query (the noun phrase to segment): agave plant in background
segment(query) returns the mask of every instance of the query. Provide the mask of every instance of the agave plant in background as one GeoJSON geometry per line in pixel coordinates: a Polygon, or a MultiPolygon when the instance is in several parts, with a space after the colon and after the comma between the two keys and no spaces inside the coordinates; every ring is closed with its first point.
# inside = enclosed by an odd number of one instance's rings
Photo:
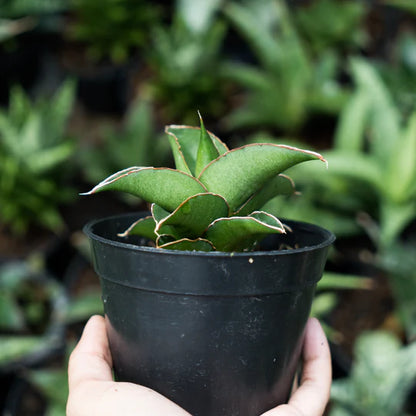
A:
{"type": "Polygon", "coordinates": [[[387,87],[403,113],[407,114],[413,110],[416,99],[416,90],[414,87],[416,80],[416,35],[411,31],[402,31],[393,46],[391,53],[391,62],[377,62],[377,66],[387,87]]]}
{"type": "Polygon", "coordinates": [[[23,365],[28,366],[38,364],[64,347],[64,320],[67,302],[67,298],[63,288],[42,269],[37,266],[33,258],[26,261],[5,263],[0,268],[0,339],[2,346],[0,354],[0,369],[4,372],[15,370],[23,365]]]}
{"type": "MultiPolygon", "coordinates": [[[[400,316],[409,338],[413,337],[416,332],[415,310],[413,301],[416,291],[413,260],[411,255],[397,255],[410,252],[415,243],[403,237],[403,234],[416,218],[416,116],[414,112],[407,116],[403,116],[389,91],[374,66],[360,59],[353,59],[351,63],[352,74],[357,87],[341,114],[335,136],[334,148],[324,153],[325,157],[333,168],[325,175],[313,166],[301,166],[297,172],[293,172],[294,180],[301,177],[304,186],[311,189],[310,194],[307,190],[302,198],[304,206],[298,205],[298,215],[302,215],[311,205],[317,219],[328,220],[326,212],[331,211],[334,218],[334,223],[345,224],[345,232],[350,235],[366,232],[373,242],[376,253],[370,262],[386,271],[392,288],[400,316]]],[[[284,204],[276,200],[267,207],[272,213],[284,210],[284,204]]]]}
{"type": "Polygon", "coordinates": [[[201,129],[173,125],[166,128],[174,155],[176,169],[131,167],[110,176],[91,190],[88,194],[108,190],[118,190],[130,193],[152,203],[152,215],[134,223],[124,232],[123,236],[140,235],[154,240],[156,247],[182,250],[223,251],[243,251],[252,250],[263,236],[276,233],[287,233],[284,225],[274,216],[260,209],[271,198],[279,194],[290,194],[294,192],[294,185],[290,178],[281,172],[296,164],[310,160],[324,160],[319,154],[282,145],[266,144],[255,144],[242,147],[229,151],[226,145],[215,136],[207,132],[201,119],[201,129]]]}
{"type": "Polygon", "coordinates": [[[248,1],[241,4],[234,2],[227,5],[225,11],[228,18],[246,40],[258,62],[257,66],[233,61],[224,68],[224,74],[243,88],[243,103],[234,110],[228,118],[228,123],[231,128],[241,128],[254,126],[271,127],[286,131],[293,131],[300,127],[312,113],[338,114],[349,93],[336,81],[339,65],[337,56],[331,51],[322,53],[316,61],[309,57],[309,53],[294,24],[284,1],[268,0],[264,2],[248,1]]]}
{"type": "Polygon", "coordinates": [[[142,166],[163,166],[168,159],[169,144],[161,137],[157,137],[155,130],[154,111],[154,106],[144,99],[138,97],[132,104],[119,129],[108,127],[102,129],[102,141],[99,145],[86,147],[81,153],[82,163],[82,168],[89,183],[95,183],[108,176],[114,172],[135,164],[142,166]]]}
{"type": "Polygon", "coordinates": [[[11,230],[17,234],[26,232],[30,225],[37,224],[57,232],[63,228],[64,224],[57,207],[72,198],[74,194],[68,187],[62,186],[67,171],[62,164],[69,160],[75,149],[73,142],[66,137],[65,132],[66,124],[72,109],[74,97],[74,83],[68,80],[49,100],[43,99],[33,103],[19,87],[12,89],[9,108],[0,112],[0,163],[2,167],[2,173],[0,181],[0,223],[10,226],[11,230]]]}
{"type": "Polygon", "coordinates": [[[367,13],[366,6],[363,2],[352,0],[353,1],[340,2],[336,0],[317,0],[303,7],[299,6],[295,8],[293,12],[296,25],[300,33],[311,46],[312,51],[316,54],[322,53],[329,48],[335,48],[339,51],[356,51],[366,46],[368,39],[363,23],[367,13]]]}
{"type": "Polygon", "coordinates": [[[176,123],[189,124],[193,120],[195,106],[207,117],[216,119],[224,113],[225,105],[227,99],[225,82],[221,75],[222,58],[221,58],[222,46],[226,32],[226,25],[218,18],[216,14],[220,5],[220,1],[195,1],[183,0],[176,3],[173,20],[170,26],[158,25],[152,31],[152,46],[148,55],[147,60],[152,70],[152,77],[149,82],[149,89],[156,102],[160,104],[165,120],[170,120],[176,123]]]}
{"type": "Polygon", "coordinates": [[[150,6],[147,1],[115,0],[91,0],[87,1],[77,0],[71,5],[76,19],[67,34],[78,40],[86,42],[88,55],[92,60],[97,61],[108,58],[114,63],[124,63],[130,56],[134,49],[144,45],[149,40],[148,35],[150,28],[159,21],[160,9],[154,5],[150,6]]]}
{"type": "Polygon", "coordinates": [[[331,397],[333,405],[330,412],[330,416],[350,416],[373,415],[386,416],[407,414],[405,407],[407,397],[416,380],[416,343],[403,347],[399,339],[387,332],[376,331],[360,335],[355,346],[355,354],[356,358],[350,376],[346,379],[341,379],[333,382],[331,397]]]}

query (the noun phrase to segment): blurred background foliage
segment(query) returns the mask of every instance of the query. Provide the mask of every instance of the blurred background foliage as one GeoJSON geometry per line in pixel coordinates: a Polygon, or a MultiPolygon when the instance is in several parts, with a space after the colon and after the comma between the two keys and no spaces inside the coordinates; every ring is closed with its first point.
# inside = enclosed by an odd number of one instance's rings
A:
{"type": "Polygon", "coordinates": [[[7,415],[65,415],[67,358],[89,316],[102,311],[98,279],[92,269],[82,227],[89,219],[146,208],[141,201],[107,193],[90,199],[77,196],[113,172],[132,165],[171,166],[163,127],[168,124],[198,124],[197,110],[201,111],[208,129],[233,146],[253,141],[269,141],[316,149],[328,159],[329,170],[314,162],[288,172],[296,183],[297,194],[269,201],[268,208],[279,217],[314,222],[332,230],[337,236],[311,312],[321,319],[331,343],[334,371],[332,398],[326,414],[333,416],[378,415],[416,415],[416,376],[415,365],[416,307],[416,7],[414,0],[175,0],[0,0],[0,410],[7,415]]]}

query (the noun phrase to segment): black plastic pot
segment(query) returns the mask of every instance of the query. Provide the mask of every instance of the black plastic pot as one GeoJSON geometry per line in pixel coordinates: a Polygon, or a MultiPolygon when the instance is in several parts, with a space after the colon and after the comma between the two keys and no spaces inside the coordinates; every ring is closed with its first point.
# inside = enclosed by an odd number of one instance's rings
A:
{"type": "Polygon", "coordinates": [[[108,335],[117,379],[141,384],[154,389],[175,402],[195,416],[254,416],[286,401],[288,397],[300,355],[305,324],[308,318],[316,284],[320,278],[325,264],[328,247],[334,240],[333,234],[319,227],[303,223],[286,221],[294,233],[268,239],[260,251],[245,253],[211,253],[171,251],[136,245],[138,241],[127,241],[116,236],[140,215],[126,215],[99,220],[88,224],[84,229],[92,242],[94,265],[101,280],[108,335]],[[301,249],[277,250],[282,243],[301,249]]]}

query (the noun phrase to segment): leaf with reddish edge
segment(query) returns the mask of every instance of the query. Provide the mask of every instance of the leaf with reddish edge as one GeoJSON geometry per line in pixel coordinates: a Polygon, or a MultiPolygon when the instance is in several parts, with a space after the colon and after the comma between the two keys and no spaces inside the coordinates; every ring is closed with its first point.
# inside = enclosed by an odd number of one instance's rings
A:
{"type": "Polygon", "coordinates": [[[257,211],[248,216],[237,216],[225,218],[219,218],[212,223],[206,231],[205,236],[215,247],[219,251],[250,251],[257,242],[269,234],[286,233],[284,226],[277,218],[272,215],[262,211],[257,211]]]}
{"type": "Polygon", "coordinates": [[[260,210],[268,201],[275,197],[279,195],[292,195],[296,193],[295,185],[292,179],[288,176],[283,174],[279,174],[266,183],[262,188],[248,199],[238,210],[236,214],[240,216],[248,215],[254,211],[260,210]]]}
{"type": "Polygon", "coordinates": [[[146,217],[142,218],[133,223],[130,227],[123,232],[118,234],[119,237],[126,237],[132,235],[138,235],[149,239],[156,242],[157,236],[155,232],[156,224],[154,219],[151,215],[146,217]]]}
{"type": "Polygon", "coordinates": [[[211,242],[205,239],[199,238],[194,240],[183,238],[183,239],[172,241],[159,246],[157,247],[160,248],[173,250],[196,251],[202,251],[207,252],[214,251],[215,249],[211,242]]]}
{"type": "MultiPolygon", "coordinates": [[[[169,125],[171,126],[166,126],[165,131],[169,136],[169,140],[172,150],[175,162],[176,169],[192,175],[195,174],[196,163],[201,133],[201,128],[189,126],[169,125]]],[[[210,132],[208,132],[209,136],[220,155],[228,151],[227,146],[218,138],[210,132]]]]}
{"type": "Polygon", "coordinates": [[[267,144],[251,144],[227,152],[217,158],[206,166],[199,176],[199,180],[206,187],[208,191],[222,195],[228,202],[233,213],[252,195],[263,187],[265,183],[285,170],[299,163],[317,159],[326,162],[322,156],[317,153],[283,145],[267,144]]]}
{"type": "Polygon", "coordinates": [[[165,218],[170,215],[170,212],[164,209],[158,205],[154,203],[151,206],[151,212],[153,217],[156,224],[158,223],[165,218]]]}
{"type": "Polygon", "coordinates": [[[132,194],[141,198],[148,202],[153,202],[166,210],[171,211],[175,210],[181,203],[189,197],[198,193],[206,192],[205,187],[195,178],[185,173],[171,169],[165,168],[130,168],[119,172],[107,178],[84,195],[92,194],[96,192],[110,190],[122,191],[132,194]]]}
{"type": "Polygon", "coordinates": [[[210,193],[202,193],[193,196],[184,201],[173,213],[166,217],[158,223],[155,232],[158,234],[172,234],[178,239],[186,237],[193,239],[201,236],[208,227],[215,219],[229,215],[229,207],[226,201],[222,196],[210,193]]]}

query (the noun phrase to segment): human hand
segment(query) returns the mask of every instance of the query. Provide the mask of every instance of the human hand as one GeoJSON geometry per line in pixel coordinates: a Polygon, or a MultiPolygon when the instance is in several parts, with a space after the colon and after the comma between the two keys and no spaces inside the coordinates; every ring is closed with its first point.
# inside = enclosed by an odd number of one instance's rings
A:
{"type": "Polygon", "coordinates": [[[131,383],[113,381],[112,368],[112,361],[105,326],[105,319],[100,316],[92,316],[86,325],[80,340],[70,357],[68,368],[69,394],[67,404],[67,416],[93,416],[97,415],[104,416],[160,416],[164,415],[175,416],[190,416],[187,412],[163,396],[151,389],[131,383]]]}
{"type": "Polygon", "coordinates": [[[326,405],[329,399],[332,376],[332,372],[330,352],[328,342],[319,321],[315,318],[310,318],[306,326],[304,343],[303,348],[303,369],[299,388],[294,392],[289,400],[288,404],[278,406],[260,416],[322,416],[325,410],[326,405]]]}
{"type": "MultiPolygon", "coordinates": [[[[94,315],[87,323],[80,341],[71,355],[68,368],[69,378],[69,395],[67,405],[67,416],[88,416],[92,415],[109,416],[121,415],[126,416],[159,416],[163,415],[174,416],[190,416],[187,412],[160,394],[148,388],[131,383],[119,382],[114,382],[112,376],[112,361],[105,326],[104,318],[94,315]]],[[[279,406],[263,414],[262,416],[321,416],[328,401],[331,381],[331,368],[329,348],[325,335],[317,319],[311,318],[307,324],[303,351],[304,365],[300,388],[296,390],[290,399],[288,404],[279,406]]]]}

